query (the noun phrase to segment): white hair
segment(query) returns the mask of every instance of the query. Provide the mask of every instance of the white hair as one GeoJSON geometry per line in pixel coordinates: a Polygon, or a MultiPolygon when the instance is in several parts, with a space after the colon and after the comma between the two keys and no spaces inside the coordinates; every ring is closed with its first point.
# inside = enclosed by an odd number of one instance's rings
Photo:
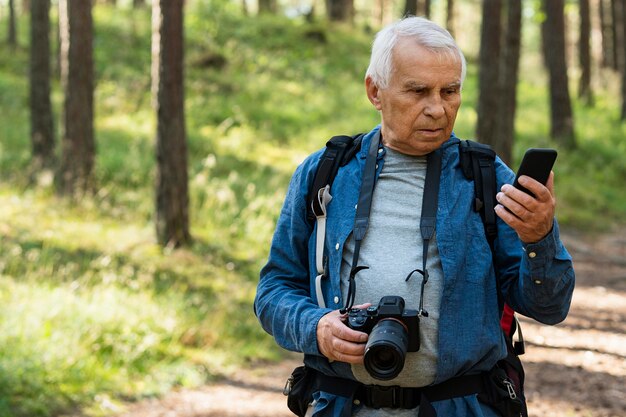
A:
{"type": "Polygon", "coordinates": [[[369,66],[366,72],[366,78],[369,77],[378,88],[384,89],[388,87],[392,71],[392,52],[400,38],[412,38],[420,45],[433,52],[451,56],[461,61],[461,84],[463,83],[466,73],[466,61],[462,52],[449,32],[435,23],[422,17],[406,17],[387,26],[377,33],[373,43],[369,66]]]}

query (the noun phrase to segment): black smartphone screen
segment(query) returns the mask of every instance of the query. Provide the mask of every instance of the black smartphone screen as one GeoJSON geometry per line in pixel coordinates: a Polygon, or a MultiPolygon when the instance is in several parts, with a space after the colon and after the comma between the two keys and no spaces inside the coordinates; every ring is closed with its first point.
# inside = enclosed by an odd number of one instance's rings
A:
{"type": "Polygon", "coordinates": [[[545,185],[546,184],[557,156],[557,152],[555,149],[545,148],[529,148],[526,152],[520,165],[513,185],[517,188],[531,195],[534,195],[530,191],[523,187],[518,183],[518,179],[522,174],[530,177],[545,185]]]}

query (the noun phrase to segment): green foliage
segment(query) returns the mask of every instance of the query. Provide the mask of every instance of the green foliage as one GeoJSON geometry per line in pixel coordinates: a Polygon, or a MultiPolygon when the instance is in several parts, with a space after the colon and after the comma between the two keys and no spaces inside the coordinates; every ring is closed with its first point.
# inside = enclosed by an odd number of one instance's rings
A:
{"type": "MultiPolygon", "coordinates": [[[[174,386],[194,386],[219,373],[226,364],[279,357],[281,352],[253,317],[251,306],[257,281],[291,173],[299,162],[334,134],[369,130],[379,119],[364,95],[363,80],[372,35],[355,29],[268,16],[244,19],[230,1],[195,1],[186,13],[186,103],[193,245],[185,250],[162,249],[156,244],[153,227],[154,137],[155,123],[150,94],[150,10],[115,9],[101,5],[95,6],[97,194],[73,205],[56,198],[45,175],[35,187],[27,175],[30,153],[28,111],[27,50],[0,45],[0,302],[0,417],[51,416],[86,407],[91,415],[109,415],[121,400],[161,394],[174,386]]],[[[621,191],[626,178],[624,128],[617,120],[618,104],[607,95],[598,97],[595,108],[575,107],[578,149],[561,152],[556,166],[559,220],[566,225],[597,230],[626,220],[626,196],[621,191]]],[[[516,160],[531,146],[555,146],[548,140],[548,105],[544,77],[535,62],[522,72],[517,126],[516,160]]],[[[464,89],[464,100],[455,131],[461,137],[472,138],[476,117],[476,66],[470,65],[464,89]]],[[[58,132],[62,99],[57,78],[53,79],[53,98],[58,132]]],[[[5,33],[5,22],[0,20],[0,33],[5,33]]]]}

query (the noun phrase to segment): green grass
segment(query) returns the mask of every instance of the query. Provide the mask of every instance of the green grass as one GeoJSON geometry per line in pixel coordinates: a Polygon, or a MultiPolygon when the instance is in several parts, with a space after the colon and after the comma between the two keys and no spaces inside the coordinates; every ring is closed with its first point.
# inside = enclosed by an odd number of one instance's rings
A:
{"type": "MultiPolygon", "coordinates": [[[[155,242],[153,221],[154,143],[155,119],[150,104],[150,11],[95,7],[96,98],[97,194],[73,205],[56,197],[45,174],[34,186],[27,175],[30,159],[26,39],[28,21],[19,21],[21,47],[14,51],[0,44],[0,310],[0,417],[53,416],[79,409],[94,415],[110,415],[109,403],[161,394],[176,386],[195,386],[212,378],[227,366],[238,366],[250,360],[280,358],[281,352],[259,326],[251,309],[257,280],[291,173],[300,161],[334,134],[369,130],[379,120],[365,96],[362,80],[372,36],[365,31],[275,18],[243,19],[225,2],[199,2],[200,6],[190,5],[186,17],[186,101],[193,246],[180,250],[161,249],[155,242]]],[[[626,178],[624,128],[617,119],[618,99],[605,92],[593,108],[575,107],[578,148],[572,151],[561,150],[556,166],[559,220],[566,226],[599,231],[626,220],[626,197],[622,190],[626,178]]],[[[529,146],[554,146],[548,138],[547,102],[544,73],[532,65],[522,71],[517,125],[516,162],[529,146]]],[[[476,116],[476,67],[471,65],[456,129],[461,137],[472,138],[476,116]]],[[[53,102],[59,131],[62,98],[57,79],[53,83],[53,102]]],[[[0,21],[0,33],[6,33],[6,21],[0,21]]]]}

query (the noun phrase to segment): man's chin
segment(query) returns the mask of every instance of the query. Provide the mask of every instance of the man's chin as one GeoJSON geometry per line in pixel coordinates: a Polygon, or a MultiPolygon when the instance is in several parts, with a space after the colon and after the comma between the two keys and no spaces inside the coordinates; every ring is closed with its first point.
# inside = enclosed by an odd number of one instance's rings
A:
{"type": "Polygon", "coordinates": [[[425,154],[429,153],[439,148],[448,138],[444,138],[443,134],[439,134],[438,136],[419,135],[413,143],[413,147],[420,150],[425,154]]]}

